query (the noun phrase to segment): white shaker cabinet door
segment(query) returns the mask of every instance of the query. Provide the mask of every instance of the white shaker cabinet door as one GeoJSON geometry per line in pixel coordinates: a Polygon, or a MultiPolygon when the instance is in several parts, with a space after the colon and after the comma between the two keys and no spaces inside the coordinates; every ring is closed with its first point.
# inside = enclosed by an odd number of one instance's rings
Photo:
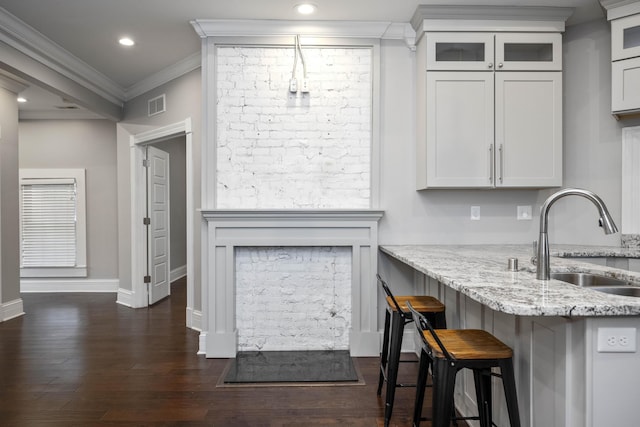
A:
{"type": "Polygon", "coordinates": [[[453,188],[494,187],[494,110],[493,106],[494,92],[494,72],[446,72],[428,72],[426,78],[426,136],[427,188],[453,188]]]}
{"type": "Polygon", "coordinates": [[[562,185],[562,72],[504,72],[496,74],[496,140],[496,187],[549,187],[562,185]]]}

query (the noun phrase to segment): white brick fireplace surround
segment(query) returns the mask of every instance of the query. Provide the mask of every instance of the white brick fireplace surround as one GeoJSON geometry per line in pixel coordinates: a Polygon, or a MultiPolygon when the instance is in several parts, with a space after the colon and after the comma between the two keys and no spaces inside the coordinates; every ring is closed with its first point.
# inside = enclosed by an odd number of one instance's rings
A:
{"type": "Polygon", "coordinates": [[[375,275],[377,270],[378,222],[384,212],[373,210],[225,210],[202,210],[206,233],[206,261],[203,267],[202,301],[206,305],[201,336],[201,351],[209,358],[234,358],[238,349],[238,332],[236,328],[236,311],[235,248],[243,247],[351,247],[351,329],[349,333],[349,350],[353,357],[374,357],[379,355],[380,341],[377,324],[377,290],[375,275]]]}

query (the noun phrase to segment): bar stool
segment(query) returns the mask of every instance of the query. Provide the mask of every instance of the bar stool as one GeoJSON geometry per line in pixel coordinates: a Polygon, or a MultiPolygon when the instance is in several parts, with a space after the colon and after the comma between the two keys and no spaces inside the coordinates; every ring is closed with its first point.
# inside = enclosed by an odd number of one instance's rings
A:
{"type": "Polygon", "coordinates": [[[416,310],[430,318],[436,328],[446,328],[445,307],[437,298],[429,296],[406,296],[394,297],[386,282],[377,273],[377,278],[386,295],[386,307],[383,343],[380,364],[380,371],[377,395],[380,396],[383,384],[386,380],[387,385],[385,395],[385,417],[384,426],[388,427],[393,408],[396,387],[415,387],[415,384],[403,384],[397,382],[399,364],[407,361],[401,361],[400,356],[404,330],[405,325],[413,321],[412,315],[408,310],[406,305],[401,305],[397,301],[411,301],[416,310]]]}
{"type": "Polygon", "coordinates": [[[497,376],[502,378],[508,413],[511,427],[520,427],[520,422],[513,367],[513,353],[511,349],[491,334],[482,330],[434,330],[429,321],[407,300],[407,304],[423,342],[420,361],[413,423],[414,427],[419,427],[420,421],[426,419],[421,417],[426,381],[430,363],[432,366],[433,392],[433,404],[432,427],[448,427],[453,405],[456,373],[465,367],[473,370],[479,416],[462,418],[480,420],[480,427],[489,427],[493,425],[492,414],[491,377],[497,376]],[[491,372],[494,367],[500,367],[500,375],[491,372]]]}

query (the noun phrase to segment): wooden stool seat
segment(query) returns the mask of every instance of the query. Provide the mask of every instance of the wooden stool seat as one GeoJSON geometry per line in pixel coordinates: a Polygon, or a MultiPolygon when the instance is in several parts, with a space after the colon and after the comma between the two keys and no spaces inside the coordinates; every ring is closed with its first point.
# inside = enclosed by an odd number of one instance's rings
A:
{"type": "MultiPolygon", "coordinates": [[[[441,313],[445,311],[445,306],[437,298],[430,296],[394,296],[400,307],[405,313],[409,313],[409,310],[407,306],[407,300],[419,313],[441,313]]],[[[387,308],[393,311],[397,311],[396,306],[390,296],[386,296],[387,308]]]]}
{"type": "MultiPolygon", "coordinates": [[[[434,331],[445,348],[454,359],[459,360],[505,359],[513,357],[513,352],[511,348],[507,346],[491,334],[483,330],[474,330],[470,329],[458,330],[445,329],[434,331]]],[[[423,331],[424,338],[432,351],[432,357],[439,358],[445,358],[444,354],[429,331],[423,331]]]]}

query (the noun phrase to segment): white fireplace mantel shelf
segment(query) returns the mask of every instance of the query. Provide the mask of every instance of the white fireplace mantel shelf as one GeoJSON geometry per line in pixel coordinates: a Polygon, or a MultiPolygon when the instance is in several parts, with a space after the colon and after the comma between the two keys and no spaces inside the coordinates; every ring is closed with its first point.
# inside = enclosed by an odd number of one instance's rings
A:
{"type": "Polygon", "coordinates": [[[250,246],[347,246],[352,248],[352,318],[349,343],[351,356],[379,356],[380,340],[377,324],[377,291],[375,277],[377,269],[378,223],[384,211],[367,209],[325,209],[303,210],[272,209],[250,210],[218,209],[201,211],[204,223],[203,245],[207,262],[203,266],[203,330],[201,334],[201,352],[208,357],[235,357],[237,349],[237,333],[235,321],[235,248],[250,246]]]}

